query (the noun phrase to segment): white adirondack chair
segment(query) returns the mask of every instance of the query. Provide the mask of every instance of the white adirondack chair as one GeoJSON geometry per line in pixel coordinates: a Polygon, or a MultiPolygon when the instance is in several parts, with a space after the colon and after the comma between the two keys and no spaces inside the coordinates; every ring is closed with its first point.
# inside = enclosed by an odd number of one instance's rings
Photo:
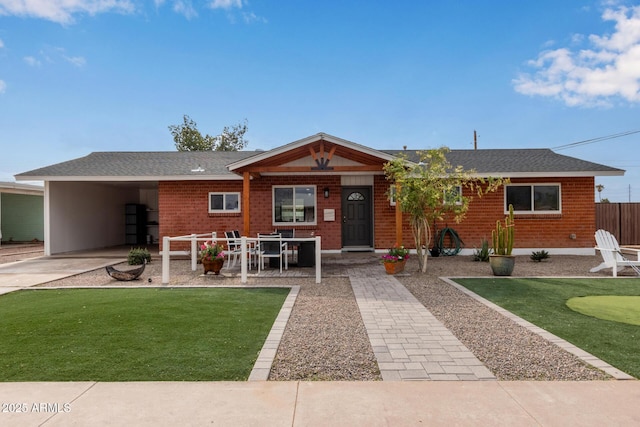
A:
{"type": "MultiPolygon", "coordinates": [[[[605,230],[599,229],[595,234],[596,245],[595,249],[600,251],[604,261],[598,266],[591,269],[590,272],[595,272],[605,268],[611,268],[612,270],[613,277],[617,277],[617,272],[627,267],[633,268],[636,273],[640,276],[640,257],[637,256],[637,260],[630,260],[624,257],[619,246],[616,238],[612,234],[605,230]]],[[[626,248],[624,250],[636,252],[636,255],[640,255],[640,250],[636,249],[626,248]]]]}

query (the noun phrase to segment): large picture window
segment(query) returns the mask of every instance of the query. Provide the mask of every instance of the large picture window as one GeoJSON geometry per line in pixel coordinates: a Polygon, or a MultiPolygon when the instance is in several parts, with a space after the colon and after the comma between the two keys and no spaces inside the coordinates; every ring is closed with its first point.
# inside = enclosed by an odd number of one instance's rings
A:
{"type": "Polygon", "coordinates": [[[240,193],[214,192],[209,193],[209,213],[224,213],[239,212],[241,211],[240,206],[240,193]]]}
{"type": "Polygon", "coordinates": [[[513,205],[515,213],[561,213],[561,193],[559,184],[542,184],[528,185],[524,184],[522,185],[510,185],[506,186],[506,195],[505,212],[507,212],[509,204],[513,205]]]}
{"type": "Polygon", "coordinates": [[[289,224],[316,224],[316,186],[273,186],[273,222],[276,225],[289,224]]]}

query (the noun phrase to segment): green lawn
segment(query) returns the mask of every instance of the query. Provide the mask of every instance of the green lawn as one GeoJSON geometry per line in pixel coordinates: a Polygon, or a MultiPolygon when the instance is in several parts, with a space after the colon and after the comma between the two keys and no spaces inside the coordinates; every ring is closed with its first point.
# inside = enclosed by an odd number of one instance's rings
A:
{"type": "Polygon", "coordinates": [[[182,288],[148,288],[144,289],[95,289],[25,290],[0,296],[0,381],[173,381],[246,380],[289,290],[280,288],[242,289],[182,288]]]}
{"type": "Polygon", "coordinates": [[[640,326],[607,320],[603,320],[576,312],[566,306],[567,300],[574,297],[602,295],[635,296],[640,295],[640,278],[630,278],[549,279],[499,278],[479,278],[477,279],[455,279],[456,282],[513,313],[581,348],[636,378],[640,378],[640,326]]]}

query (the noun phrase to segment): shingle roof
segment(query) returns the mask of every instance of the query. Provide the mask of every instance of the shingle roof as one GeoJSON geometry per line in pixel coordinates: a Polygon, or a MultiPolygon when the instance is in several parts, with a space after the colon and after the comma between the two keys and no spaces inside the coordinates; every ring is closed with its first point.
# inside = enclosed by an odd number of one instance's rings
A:
{"type": "MultiPolygon", "coordinates": [[[[249,151],[227,152],[214,151],[202,152],[174,152],[95,152],[80,158],[18,174],[16,178],[24,180],[53,180],[67,177],[71,178],[128,180],[189,179],[237,179],[239,176],[227,170],[227,165],[258,155],[264,156],[264,152],[249,151]]],[[[562,175],[586,176],[607,175],[623,175],[623,170],[558,154],[549,149],[484,149],[480,150],[453,150],[446,156],[453,166],[461,165],[466,170],[473,169],[480,175],[506,176],[562,175]]],[[[410,150],[379,150],[383,153],[394,155],[405,153],[409,161],[419,162],[418,152],[410,150]]]]}
{"type": "Polygon", "coordinates": [[[226,165],[256,154],[256,152],[245,151],[229,152],[179,152],[95,152],[83,157],[22,173],[15,176],[23,179],[27,177],[151,177],[196,177],[227,176],[234,179],[237,175],[228,171],[226,165]]]}
{"type": "MultiPolygon", "coordinates": [[[[474,169],[477,173],[496,176],[514,174],[574,174],[582,173],[590,175],[621,175],[624,171],[619,169],[591,162],[568,156],[558,154],[549,149],[482,149],[480,150],[453,150],[446,156],[449,163],[454,166],[461,166],[466,170],[474,169]]],[[[416,163],[420,161],[418,151],[408,150],[383,150],[389,154],[398,155],[402,153],[406,154],[408,160],[416,163]]]]}

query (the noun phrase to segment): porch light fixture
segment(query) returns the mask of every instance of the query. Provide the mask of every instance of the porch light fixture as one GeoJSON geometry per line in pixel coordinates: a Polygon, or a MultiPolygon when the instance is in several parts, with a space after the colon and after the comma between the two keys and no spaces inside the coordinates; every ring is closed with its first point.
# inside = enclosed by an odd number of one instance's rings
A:
{"type": "Polygon", "coordinates": [[[329,193],[329,188],[327,187],[325,187],[323,191],[324,195],[324,198],[329,198],[330,192],[329,193]]]}

